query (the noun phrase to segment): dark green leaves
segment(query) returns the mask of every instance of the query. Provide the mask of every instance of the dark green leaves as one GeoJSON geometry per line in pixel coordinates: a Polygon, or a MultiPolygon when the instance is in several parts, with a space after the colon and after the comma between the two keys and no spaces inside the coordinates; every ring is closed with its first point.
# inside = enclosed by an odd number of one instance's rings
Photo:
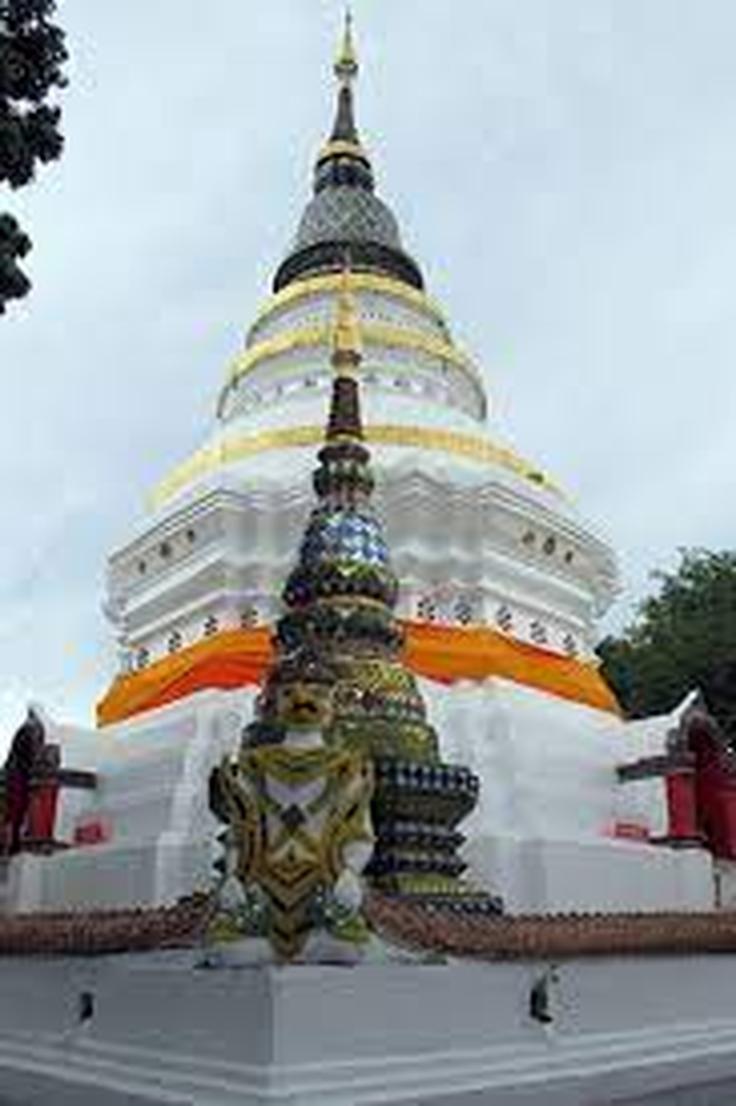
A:
{"type": "Polygon", "coordinates": [[[681,563],[675,572],[653,574],[659,586],[658,592],[644,601],[634,622],[618,639],[609,637],[600,644],[598,652],[603,661],[603,672],[613,687],[625,709],[636,717],[672,709],[688,691],[698,687],[703,693],[710,709],[732,738],[736,738],[736,552],[712,552],[697,549],[681,551],[681,563]]]}
{"type": "MultiPolygon", "coordinates": [[[[51,92],[67,84],[61,69],[67,58],[63,30],[50,22],[55,10],[54,0],[0,0],[0,183],[15,189],[32,182],[38,165],[57,159],[62,152],[63,140],[60,130],[60,108],[45,102],[51,92]]],[[[30,282],[18,264],[32,246],[11,215],[2,215],[0,222],[0,314],[9,300],[24,296],[30,290],[30,282]]]]}

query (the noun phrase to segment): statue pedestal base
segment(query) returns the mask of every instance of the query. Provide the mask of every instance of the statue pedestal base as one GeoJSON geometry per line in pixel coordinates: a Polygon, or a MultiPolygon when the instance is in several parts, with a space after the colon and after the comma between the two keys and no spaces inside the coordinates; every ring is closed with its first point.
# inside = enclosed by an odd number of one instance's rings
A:
{"type": "Polygon", "coordinates": [[[736,1099],[736,1024],[732,996],[736,987],[736,956],[597,957],[563,962],[549,996],[550,1023],[544,1026],[530,1017],[530,993],[548,965],[532,962],[367,965],[355,968],[309,966],[197,969],[195,953],[143,954],[103,958],[3,959],[0,1010],[0,1084],[8,1101],[56,1101],[82,1106],[169,1103],[192,1106],[344,1106],[581,1106],[592,1102],[655,1106],[695,1102],[707,1083],[708,1104],[728,1106],[736,1099]],[[92,1017],[79,1024],[80,994],[90,993],[92,1017]]]}

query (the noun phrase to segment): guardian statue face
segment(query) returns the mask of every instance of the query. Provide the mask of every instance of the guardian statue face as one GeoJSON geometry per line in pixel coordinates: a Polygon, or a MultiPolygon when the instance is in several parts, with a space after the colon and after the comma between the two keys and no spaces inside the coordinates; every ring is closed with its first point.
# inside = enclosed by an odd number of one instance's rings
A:
{"type": "Polygon", "coordinates": [[[289,730],[326,730],[332,722],[334,713],[333,706],[333,688],[323,683],[310,682],[306,680],[286,683],[279,687],[276,696],[276,719],[289,730]]]}

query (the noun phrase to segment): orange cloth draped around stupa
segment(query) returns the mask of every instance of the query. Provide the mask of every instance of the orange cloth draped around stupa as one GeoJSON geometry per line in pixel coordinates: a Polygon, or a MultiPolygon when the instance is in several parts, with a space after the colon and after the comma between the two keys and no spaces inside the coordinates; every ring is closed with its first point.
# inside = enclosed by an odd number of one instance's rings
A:
{"type": "MultiPolygon", "coordinates": [[[[405,663],[416,675],[447,683],[463,680],[480,680],[497,675],[577,702],[611,712],[619,711],[615,697],[593,664],[560,655],[514,639],[486,627],[451,627],[427,623],[405,622],[405,663]]],[[[97,722],[102,727],[183,698],[195,692],[210,689],[230,690],[260,683],[273,657],[270,629],[263,627],[242,630],[224,631],[161,660],[140,671],[118,677],[97,706],[97,722]]]]}

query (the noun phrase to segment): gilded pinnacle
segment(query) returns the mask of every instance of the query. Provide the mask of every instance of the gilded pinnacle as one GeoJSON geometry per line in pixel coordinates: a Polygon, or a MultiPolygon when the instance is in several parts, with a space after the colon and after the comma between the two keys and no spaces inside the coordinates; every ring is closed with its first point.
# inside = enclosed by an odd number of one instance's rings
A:
{"type": "Polygon", "coordinates": [[[350,371],[358,367],[362,358],[362,344],[358,314],[350,283],[351,271],[348,263],[344,264],[342,271],[337,300],[336,313],[332,337],[332,364],[339,375],[351,375],[350,371]]]}
{"type": "Polygon", "coordinates": [[[344,83],[350,83],[358,74],[358,62],[353,39],[352,24],[352,14],[350,9],[346,8],[343,34],[335,64],[334,71],[339,80],[344,83]]]}

